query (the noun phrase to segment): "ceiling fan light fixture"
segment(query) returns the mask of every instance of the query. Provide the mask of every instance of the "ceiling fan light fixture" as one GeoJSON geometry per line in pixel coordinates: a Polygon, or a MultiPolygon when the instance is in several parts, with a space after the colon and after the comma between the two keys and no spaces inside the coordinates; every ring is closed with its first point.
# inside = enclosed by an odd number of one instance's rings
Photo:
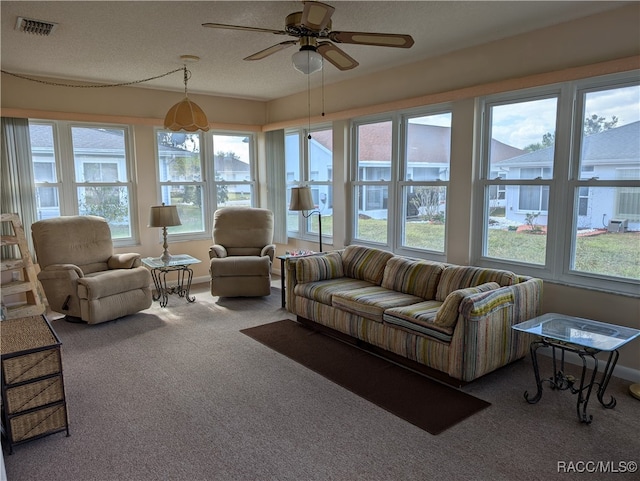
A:
{"type": "Polygon", "coordinates": [[[292,61],[294,68],[304,74],[312,74],[322,69],[323,59],[321,55],[314,49],[306,48],[308,49],[303,48],[292,55],[292,61]]]}

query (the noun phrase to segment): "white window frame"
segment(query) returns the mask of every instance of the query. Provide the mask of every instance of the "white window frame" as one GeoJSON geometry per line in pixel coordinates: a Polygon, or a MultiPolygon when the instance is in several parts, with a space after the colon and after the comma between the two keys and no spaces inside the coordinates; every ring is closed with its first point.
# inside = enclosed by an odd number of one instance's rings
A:
{"type": "Polygon", "coordinates": [[[175,133],[163,128],[155,128],[154,133],[154,143],[156,174],[156,180],[158,187],[158,203],[162,202],[161,195],[163,186],[174,184],[200,186],[202,190],[203,231],[177,232],[168,231],[168,237],[174,242],[210,239],[213,226],[213,213],[218,208],[217,195],[218,186],[231,185],[247,185],[251,193],[251,207],[257,206],[258,200],[257,182],[256,178],[257,166],[255,152],[256,136],[254,132],[245,131],[211,130],[207,132],[198,132],[200,149],[199,153],[202,177],[201,181],[190,181],[168,182],[160,180],[158,142],[157,143],[158,134],[162,132],[175,133]],[[249,145],[249,180],[241,181],[218,181],[215,178],[213,135],[247,137],[249,145]]]}
{"type": "MultiPolygon", "coordinates": [[[[350,178],[351,202],[352,206],[350,232],[351,243],[355,243],[387,250],[393,251],[398,235],[394,234],[396,214],[395,216],[397,184],[399,180],[398,146],[400,142],[398,132],[398,128],[400,121],[400,112],[364,117],[351,120],[351,146],[352,152],[350,166],[350,178]],[[389,168],[390,174],[390,179],[362,179],[360,173],[358,145],[359,146],[358,128],[370,124],[384,123],[382,122],[391,122],[392,126],[391,143],[391,160],[389,168]],[[360,214],[358,193],[360,188],[375,188],[381,192],[387,188],[387,225],[386,240],[380,243],[356,237],[358,219],[360,214]]],[[[363,199],[363,206],[366,206],[367,200],[363,199]]]]}
{"type": "Polygon", "coordinates": [[[209,174],[207,178],[211,181],[206,183],[211,185],[211,200],[214,210],[219,208],[217,200],[217,191],[219,187],[228,186],[244,186],[249,188],[251,201],[250,202],[251,207],[256,207],[258,194],[257,187],[257,165],[255,153],[256,138],[254,133],[241,131],[215,130],[206,133],[204,145],[205,147],[205,161],[209,174]],[[215,159],[216,149],[213,139],[214,135],[240,137],[246,137],[249,148],[249,180],[216,180],[215,175],[215,159]]]}
{"type": "MultiPolygon", "coordinates": [[[[309,153],[309,133],[313,138],[313,133],[319,131],[332,130],[332,124],[318,124],[307,128],[301,127],[285,129],[285,140],[288,135],[296,134],[298,137],[298,157],[299,161],[298,170],[301,179],[296,179],[292,177],[285,167],[285,187],[287,191],[293,187],[306,186],[310,186],[314,200],[320,187],[325,186],[330,193],[334,190],[334,182],[333,177],[334,165],[333,150],[332,148],[331,175],[329,181],[321,180],[312,180],[313,175],[317,173],[311,171],[311,161],[309,153]]],[[[287,229],[287,237],[298,239],[313,243],[319,243],[319,233],[311,230],[310,228],[313,216],[305,217],[302,214],[297,216],[298,225],[297,230],[293,230],[287,229]]],[[[327,234],[325,222],[322,238],[322,245],[331,245],[333,242],[333,235],[327,234]]],[[[289,206],[285,206],[287,211],[289,206]]]]}
{"type": "Polygon", "coordinates": [[[350,184],[352,205],[350,231],[351,242],[384,249],[402,255],[441,261],[445,261],[447,253],[448,213],[448,203],[445,209],[445,219],[444,250],[440,251],[406,246],[403,241],[405,226],[405,200],[403,196],[406,187],[443,187],[449,194],[451,180],[449,175],[447,180],[440,179],[416,181],[407,179],[406,171],[409,167],[407,161],[407,125],[410,119],[449,113],[452,118],[452,130],[454,112],[452,103],[446,103],[353,119],[351,123],[351,141],[350,184]],[[360,179],[358,160],[358,127],[382,122],[392,122],[391,141],[391,152],[390,179],[374,180],[360,179]],[[361,187],[379,187],[388,189],[387,212],[388,213],[386,242],[380,243],[356,238],[357,222],[359,213],[358,192],[361,187]]]}
{"type": "Polygon", "coordinates": [[[574,194],[582,187],[638,187],[638,180],[620,180],[580,179],[580,145],[583,128],[584,115],[582,107],[582,93],[594,90],[605,90],[638,84],[638,71],[592,78],[537,88],[494,95],[478,99],[477,128],[481,133],[481,140],[477,146],[478,172],[474,181],[474,195],[473,227],[481,236],[473,237],[472,252],[472,264],[481,266],[513,270],[522,274],[540,277],[551,282],[630,295],[638,295],[640,283],[635,280],[572,270],[571,265],[576,239],[575,232],[579,215],[579,206],[574,194]],[[551,95],[555,92],[558,96],[558,107],[553,179],[519,180],[508,180],[488,179],[486,175],[489,165],[487,134],[489,122],[486,109],[497,102],[520,102],[551,95]],[[550,210],[547,226],[547,244],[545,264],[541,266],[510,260],[499,259],[486,256],[487,226],[487,200],[485,193],[491,185],[549,185],[549,199],[550,210]]]}
{"type": "Polygon", "coordinates": [[[29,119],[31,124],[47,125],[53,127],[54,155],[57,183],[35,183],[36,188],[41,187],[54,187],[58,188],[60,215],[79,215],[78,187],[101,186],[126,187],[128,196],[129,218],[131,235],[127,237],[113,238],[113,247],[121,247],[139,244],[139,224],[137,214],[137,191],[133,180],[135,176],[135,159],[133,145],[133,135],[131,126],[123,124],[78,122],[70,121],[56,121],[36,119],[29,119]],[[124,134],[125,166],[126,181],[102,182],[80,182],[76,177],[72,132],[72,128],[85,128],[94,129],[99,128],[123,130],[124,134]]]}

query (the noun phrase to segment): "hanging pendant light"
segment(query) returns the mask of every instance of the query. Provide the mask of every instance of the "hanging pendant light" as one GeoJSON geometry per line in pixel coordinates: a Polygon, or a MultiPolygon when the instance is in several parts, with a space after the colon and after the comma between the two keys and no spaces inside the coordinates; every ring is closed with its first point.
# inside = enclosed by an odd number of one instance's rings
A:
{"type": "MultiPolygon", "coordinates": [[[[165,116],[164,124],[164,128],[173,131],[183,131],[194,132],[199,130],[208,131],[209,127],[208,119],[202,109],[188,98],[187,87],[187,82],[191,75],[185,64],[183,68],[184,75],[185,95],[184,99],[172,107],[165,116]]],[[[200,59],[196,56],[184,55],[180,57],[184,61],[197,61],[200,59]]]]}

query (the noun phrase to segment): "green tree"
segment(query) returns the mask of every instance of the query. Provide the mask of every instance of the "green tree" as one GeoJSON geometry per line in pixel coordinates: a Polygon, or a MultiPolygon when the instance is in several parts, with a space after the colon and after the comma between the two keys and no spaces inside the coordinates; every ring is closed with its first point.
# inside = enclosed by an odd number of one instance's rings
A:
{"type": "Polygon", "coordinates": [[[596,113],[585,119],[584,124],[584,131],[583,129],[585,135],[590,135],[612,129],[616,127],[619,118],[615,116],[611,116],[611,120],[607,121],[605,117],[600,117],[596,113]]]}
{"type": "Polygon", "coordinates": [[[555,142],[555,133],[548,132],[543,135],[542,141],[534,144],[530,144],[523,149],[528,152],[532,152],[554,146],[555,142]]]}
{"type": "Polygon", "coordinates": [[[442,222],[444,221],[444,215],[439,211],[441,198],[444,194],[444,188],[440,187],[415,187],[413,197],[409,200],[416,209],[423,220],[429,221],[442,222]]]}
{"type": "MultiPolygon", "coordinates": [[[[228,191],[228,186],[225,184],[220,184],[218,183],[216,187],[217,199],[218,206],[226,204],[229,198],[228,191]]],[[[219,174],[215,174],[215,180],[218,182],[224,180],[219,174]]]]}
{"type": "MultiPolygon", "coordinates": [[[[611,116],[611,120],[607,121],[605,117],[602,117],[594,113],[593,115],[586,117],[583,124],[583,131],[585,136],[586,136],[612,129],[617,126],[618,118],[617,116],[611,116]]],[[[542,141],[537,143],[531,144],[523,148],[526,152],[531,152],[555,146],[555,133],[548,132],[543,135],[542,141]]]]}
{"type": "Polygon", "coordinates": [[[105,218],[109,223],[113,223],[127,221],[129,213],[127,195],[125,190],[117,187],[99,187],[85,187],[80,206],[86,215],[93,215],[105,218]]]}

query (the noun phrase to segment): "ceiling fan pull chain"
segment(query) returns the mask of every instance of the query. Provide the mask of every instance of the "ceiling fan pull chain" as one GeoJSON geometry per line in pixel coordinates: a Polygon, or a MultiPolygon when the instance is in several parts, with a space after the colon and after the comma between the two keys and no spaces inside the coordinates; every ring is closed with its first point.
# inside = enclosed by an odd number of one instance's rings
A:
{"type": "Polygon", "coordinates": [[[310,79],[311,75],[307,75],[307,80],[308,108],[308,137],[307,135],[308,140],[311,140],[312,136],[311,135],[311,110],[310,89],[310,79]]]}
{"type": "Polygon", "coordinates": [[[325,115],[325,108],[324,87],[324,57],[322,57],[321,79],[321,89],[322,105],[322,109],[321,116],[324,117],[325,115]]]}

